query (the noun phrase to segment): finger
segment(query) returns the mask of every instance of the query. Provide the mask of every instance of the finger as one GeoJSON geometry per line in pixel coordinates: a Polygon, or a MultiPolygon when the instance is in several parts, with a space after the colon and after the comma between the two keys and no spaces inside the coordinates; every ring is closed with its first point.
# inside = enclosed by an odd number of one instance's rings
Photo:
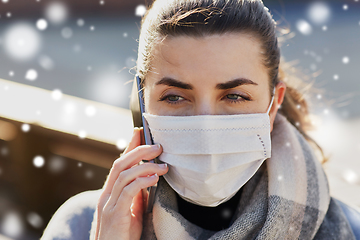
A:
{"type": "Polygon", "coordinates": [[[141,177],[132,182],[124,188],[115,206],[115,211],[119,213],[119,214],[123,214],[126,215],[130,209],[133,202],[134,197],[138,194],[140,194],[140,191],[145,188],[155,185],[159,179],[158,175],[156,174],[149,177],[141,177]]]}
{"type": "Polygon", "coordinates": [[[114,162],[116,164],[122,165],[126,169],[138,164],[140,161],[145,160],[150,160],[154,159],[159,156],[162,152],[162,148],[160,144],[157,144],[153,145],[143,145],[139,146],[132,150],[122,157],[114,162]]]}
{"type": "MultiPolygon", "coordinates": [[[[139,146],[141,141],[140,140],[140,134],[141,130],[140,129],[135,127],[133,131],[133,134],[129,144],[122,154],[121,155],[121,156],[132,150],[138,146],[139,146]]],[[[109,173],[103,187],[105,188],[110,177],[110,173],[109,173]]],[[[114,165],[117,160],[121,158],[116,159],[113,164],[114,165]]]]}
{"type": "MultiPolygon", "coordinates": [[[[113,183],[116,179],[118,175],[121,170],[121,167],[117,167],[118,171],[113,172],[113,174],[111,170],[104,185],[104,190],[99,199],[98,201],[97,208],[97,215],[98,219],[101,219],[101,216],[105,205],[110,197],[111,193],[110,195],[109,189],[112,189],[113,185],[113,183]],[[108,190],[106,192],[105,189],[106,189],[108,190]],[[109,181],[111,182],[109,185],[109,181]]],[[[128,146],[124,151],[123,154],[126,154],[131,151],[137,147],[141,144],[141,134],[142,130],[138,128],[134,128],[133,135],[131,140],[128,146]]],[[[98,221],[99,222],[97,224],[99,228],[100,221],[98,221]]]]}
{"type": "Polygon", "coordinates": [[[132,150],[138,146],[140,145],[141,141],[141,133],[140,135],[141,129],[137,128],[134,128],[133,135],[131,140],[129,144],[125,150],[124,150],[123,154],[125,154],[132,150]]]}
{"type": "MultiPolygon", "coordinates": [[[[98,211],[100,215],[101,213],[103,208],[110,196],[110,191],[108,190],[112,190],[113,184],[118,176],[119,173],[124,169],[128,167],[129,166],[122,167],[118,165],[122,165],[119,163],[121,158],[120,158],[114,161],[112,169],[110,171],[109,175],[108,175],[103,187],[104,190],[99,199],[98,204],[98,211]],[[115,171],[112,170],[115,169],[115,171]]],[[[133,150],[140,145],[141,141],[141,134],[142,130],[138,128],[134,128],[133,135],[131,140],[127,148],[125,149],[123,154],[127,154],[129,152],[133,150]]]]}
{"type": "Polygon", "coordinates": [[[133,199],[133,201],[131,205],[131,214],[136,217],[140,219],[141,223],[142,221],[143,212],[144,210],[143,191],[140,191],[133,199]]]}
{"type": "Polygon", "coordinates": [[[137,147],[129,152],[125,155],[118,159],[113,163],[113,167],[111,168],[109,176],[107,182],[105,183],[104,190],[104,194],[109,194],[111,191],[116,180],[121,172],[128,169],[137,164],[142,160],[150,160],[155,158],[161,154],[162,150],[161,146],[159,145],[143,145],[137,147]]]}
{"type": "Polygon", "coordinates": [[[109,206],[115,205],[123,190],[126,186],[130,184],[135,180],[142,177],[147,177],[147,176],[156,174],[159,176],[166,174],[168,170],[168,168],[166,164],[162,164],[146,163],[127,170],[120,173],[119,176],[116,181],[111,192],[111,195],[108,201],[109,206]]]}

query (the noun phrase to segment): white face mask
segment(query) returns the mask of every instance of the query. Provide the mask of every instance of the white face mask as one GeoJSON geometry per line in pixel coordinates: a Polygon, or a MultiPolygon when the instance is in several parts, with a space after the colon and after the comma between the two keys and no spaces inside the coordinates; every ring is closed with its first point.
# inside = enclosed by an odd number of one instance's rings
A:
{"type": "Polygon", "coordinates": [[[170,186],[185,200],[198,205],[215,207],[228,200],[254,175],[265,159],[271,157],[270,120],[268,115],[273,102],[273,97],[267,112],[268,113],[253,114],[225,115],[170,116],[160,116],[143,113],[148,123],[154,142],[162,144],[163,152],[158,158],[169,165],[169,171],[164,177],[170,186]]]}

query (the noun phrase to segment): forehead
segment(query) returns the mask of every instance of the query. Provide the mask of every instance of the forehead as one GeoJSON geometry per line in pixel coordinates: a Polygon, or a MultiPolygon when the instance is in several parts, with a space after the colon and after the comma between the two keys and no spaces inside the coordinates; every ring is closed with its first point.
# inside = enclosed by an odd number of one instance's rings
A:
{"type": "Polygon", "coordinates": [[[204,37],[179,36],[173,37],[169,36],[160,41],[154,46],[153,55],[150,68],[150,73],[158,75],[163,78],[166,75],[181,78],[214,77],[223,76],[223,78],[231,78],[240,77],[260,79],[268,79],[267,70],[263,63],[262,49],[259,41],[254,35],[245,33],[227,33],[227,34],[204,36],[204,37]]]}

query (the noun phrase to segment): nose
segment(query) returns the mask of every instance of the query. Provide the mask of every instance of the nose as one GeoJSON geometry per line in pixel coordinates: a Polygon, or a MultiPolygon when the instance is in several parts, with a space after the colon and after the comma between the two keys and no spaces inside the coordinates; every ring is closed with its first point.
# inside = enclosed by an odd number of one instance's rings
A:
{"type": "Polygon", "coordinates": [[[203,99],[200,101],[198,101],[195,107],[194,115],[214,115],[218,114],[216,108],[216,104],[211,102],[210,100],[203,99]]]}

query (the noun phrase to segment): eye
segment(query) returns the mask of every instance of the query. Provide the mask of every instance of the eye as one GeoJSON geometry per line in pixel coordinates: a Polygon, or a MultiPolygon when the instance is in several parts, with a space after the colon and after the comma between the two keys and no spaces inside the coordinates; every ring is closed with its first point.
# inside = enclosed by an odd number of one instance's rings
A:
{"type": "Polygon", "coordinates": [[[227,94],[223,99],[231,102],[232,103],[244,102],[245,101],[250,101],[251,99],[246,96],[245,96],[238,94],[227,94]]]}
{"type": "Polygon", "coordinates": [[[233,101],[236,100],[242,99],[243,97],[237,94],[230,94],[226,95],[226,98],[233,101]]]}
{"type": "Polygon", "coordinates": [[[182,99],[182,97],[173,95],[171,95],[167,97],[167,100],[173,102],[178,101],[182,99]]]}
{"type": "Polygon", "coordinates": [[[169,103],[170,104],[175,104],[180,102],[184,100],[184,98],[180,96],[176,95],[167,95],[163,97],[159,100],[161,101],[165,101],[169,103]]]}

